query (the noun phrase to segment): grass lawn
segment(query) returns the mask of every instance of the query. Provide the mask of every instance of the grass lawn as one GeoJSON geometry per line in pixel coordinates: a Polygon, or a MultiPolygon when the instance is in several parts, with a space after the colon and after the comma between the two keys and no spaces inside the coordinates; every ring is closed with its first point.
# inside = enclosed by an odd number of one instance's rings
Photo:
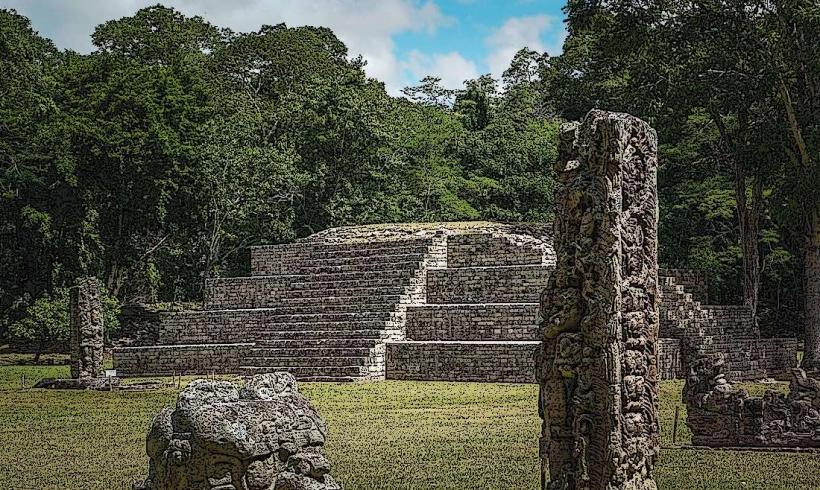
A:
{"type": "MultiPolygon", "coordinates": [[[[533,385],[418,382],[376,382],[349,384],[300,384],[300,388],[312,401],[329,424],[328,456],[334,465],[333,474],[348,490],[375,488],[402,489],[462,488],[467,489],[530,489],[538,487],[537,436],[540,422],[535,407],[537,388],[533,385]]],[[[29,386],[42,377],[68,376],[68,366],[17,366],[0,364],[0,489],[130,489],[131,482],[146,475],[145,434],[152,416],[164,405],[175,402],[175,389],[139,393],[20,390],[22,374],[29,386]]],[[[667,448],[662,451],[656,477],[662,489],[711,488],[717,489],[820,488],[820,454],[701,451],[667,448]]],[[[676,404],[680,405],[681,382],[662,382],[661,413],[663,446],[672,445],[672,421],[676,404]]],[[[679,444],[690,441],[682,405],[677,440],[679,444]]],[[[764,387],[754,384],[750,389],[760,392],[764,387]]]]}

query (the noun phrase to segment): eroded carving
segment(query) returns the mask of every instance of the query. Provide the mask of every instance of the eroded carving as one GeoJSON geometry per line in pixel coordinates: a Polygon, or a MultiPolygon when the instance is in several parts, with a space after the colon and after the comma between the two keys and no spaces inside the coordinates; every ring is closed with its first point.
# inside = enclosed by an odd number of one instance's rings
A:
{"type": "Polygon", "coordinates": [[[540,388],[539,411],[544,419],[541,438],[542,487],[552,489],[609,488],[656,489],[652,475],[658,449],[656,342],[658,333],[657,226],[657,135],[645,122],[625,114],[591,111],[581,123],[562,126],[558,161],[554,167],[557,175],[555,237],[557,267],[542,298],[542,347],[537,360],[540,388]]]}
{"type": "Polygon", "coordinates": [[[305,397],[298,392],[295,378],[286,372],[253,376],[242,389],[227,381],[195,380],[180,393],[175,407],[165,407],[154,419],[147,437],[146,450],[149,457],[149,477],[139,488],[146,490],[333,490],[342,488],[329,475],[331,467],[323,452],[327,430],[324,422],[305,397]]]}
{"type": "Polygon", "coordinates": [[[104,344],[103,331],[103,313],[101,299],[97,280],[93,276],[79,279],[75,286],[70,289],[70,314],[71,374],[72,378],[93,378],[103,374],[103,348],[104,344]]]}
{"type": "Polygon", "coordinates": [[[691,363],[683,394],[687,407],[687,424],[692,432],[692,444],[698,446],[723,447],[798,447],[813,448],[820,447],[820,381],[807,376],[803,369],[793,369],[789,394],[784,394],[769,390],[761,397],[749,396],[745,390],[736,387],[725,378],[726,363],[721,355],[702,356],[691,363]]]}

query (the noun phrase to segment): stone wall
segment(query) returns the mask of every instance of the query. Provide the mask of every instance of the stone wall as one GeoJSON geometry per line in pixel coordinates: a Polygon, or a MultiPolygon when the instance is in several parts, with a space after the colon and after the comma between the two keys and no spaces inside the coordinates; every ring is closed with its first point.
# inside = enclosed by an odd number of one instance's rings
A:
{"type": "Polygon", "coordinates": [[[658,342],[658,356],[657,361],[658,379],[663,380],[679,379],[684,376],[683,357],[681,350],[681,341],[678,339],[660,338],[658,342]]]}
{"type": "Polygon", "coordinates": [[[254,344],[250,343],[225,343],[227,344],[167,345],[119,348],[114,359],[114,368],[130,376],[165,376],[185,374],[205,374],[209,373],[224,374],[240,374],[240,364],[254,344]]]}
{"type": "Polygon", "coordinates": [[[204,308],[211,310],[249,308],[265,308],[276,304],[281,294],[288,286],[290,276],[261,276],[257,277],[215,278],[206,280],[204,302],[204,308]]]}
{"type": "Polygon", "coordinates": [[[757,332],[755,328],[753,318],[748,307],[740,305],[709,305],[702,307],[706,314],[703,326],[706,332],[713,334],[731,335],[740,336],[757,336],[757,332]]]}
{"type": "Polygon", "coordinates": [[[554,264],[554,255],[551,247],[534,237],[502,235],[486,234],[474,234],[456,235],[449,238],[447,246],[447,267],[452,268],[469,267],[554,264]]]}
{"type": "Polygon", "coordinates": [[[162,321],[161,310],[149,304],[124,305],[120,310],[119,321],[119,328],[112,340],[116,346],[130,346],[153,345],[157,343],[159,338],[159,333],[162,321]]]}
{"type": "Polygon", "coordinates": [[[492,267],[480,267],[434,270],[428,271],[427,286],[427,302],[432,303],[533,303],[538,302],[541,292],[545,287],[551,270],[548,266],[538,265],[528,265],[526,266],[492,267]]]}
{"type": "Polygon", "coordinates": [[[792,338],[748,339],[734,339],[730,337],[705,338],[703,346],[695,355],[704,355],[723,354],[726,364],[726,373],[728,378],[733,381],[745,381],[771,378],[784,380],[790,377],[791,371],[797,364],[797,340],[792,338]]]}
{"type": "Polygon", "coordinates": [[[388,379],[401,380],[418,380],[527,383],[534,382],[534,354],[539,342],[489,342],[451,341],[449,342],[390,342],[386,344],[387,349],[386,374],[388,379]]]}
{"type": "Polygon", "coordinates": [[[428,304],[409,307],[407,312],[406,331],[407,338],[424,341],[429,340],[536,340],[538,328],[538,304],[522,304],[502,305],[489,303],[483,304],[447,305],[428,304]]]}

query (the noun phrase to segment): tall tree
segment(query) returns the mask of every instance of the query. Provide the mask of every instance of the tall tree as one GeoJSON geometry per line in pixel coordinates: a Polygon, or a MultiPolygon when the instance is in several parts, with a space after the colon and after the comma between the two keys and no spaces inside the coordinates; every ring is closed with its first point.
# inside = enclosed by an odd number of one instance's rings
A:
{"type": "MultiPolygon", "coordinates": [[[[816,67],[811,50],[794,42],[816,37],[817,3],[803,0],[776,2],[761,0],[686,3],[617,1],[604,3],[584,0],[571,0],[567,7],[571,33],[568,54],[564,64],[556,63],[554,92],[569,94],[574,86],[582,94],[593,94],[601,88],[601,99],[567,97],[570,112],[579,112],[579,107],[604,103],[652,118],[665,141],[674,141],[683,121],[698,111],[705,111],[720,136],[712,154],[727,167],[732,177],[744,263],[744,302],[757,312],[761,275],[760,240],[765,194],[790,159],[801,165],[793,170],[796,175],[813,166],[800,149],[816,112],[807,87],[815,86],[816,67]]],[[[812,295],[817,275],[812,272],[811,220],[814,197],[796,185],[792,200],[809,206],[803,213],[803,252],[806,275],[806,345],[815,345],[812,295]]],[[[810,186],[815,183],[809,171],[801,181],[810,186]]],[[[812,347],[807,347],[807,365],[812,363],[812,347]]]]}
{"type": "Polygon", "coordinates": [[[61,239],[64,230],[63,221],[56,213],[63,213],[57,199],[65,195],[70,170],[55,157],[60,145],[51,146],[55,141],[52,125],[59,125],[61,114],[53,99],[57,85],[54,74],[63,59],[51,42],[34,32],[28,19],[11,10],[0,9],[0,99],[0,244],[0,309],[9,315],[0,321],[0,337],[6,329],[8,321],[13,321],[36,299],[50,292],[60,278],[61,265],[55,255],[65,243],[61,239]]]}

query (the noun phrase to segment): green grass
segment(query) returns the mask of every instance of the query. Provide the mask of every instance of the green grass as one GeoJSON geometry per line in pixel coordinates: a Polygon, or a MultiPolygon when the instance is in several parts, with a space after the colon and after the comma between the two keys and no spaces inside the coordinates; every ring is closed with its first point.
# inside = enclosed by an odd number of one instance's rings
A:
{"type": "MultiPolygon", "coordinates": [[[[535,407],[537,388],[533,385],[403,382],[344,384],[300,384],[301,391],[309,397],[330,426],[327,454],[334,465],[333,473],[349,490],[374,488],[407,489],[455,488],[460,489],[535,489],[538,483],[537,436],[540,424],[535,407]]],[[[43,377],[67,376],[68,366],[0,366],[0,489],[129,489],[132,481],[145,476],[147,464],[143,443],[151,417],[163,406],[175,401],[177,391],[173,389],[142,393],[57,391],[20,389],[21,375],[25,374],[28,385],[43,377]]],[[[699,451],[665,448],[661,453],[656,476],[661,489],[711,488],[722,489],[797,488],[820,488],[820,455],[723,451],[699,451]]],[[[677,443],[688,443],[690,438],[680,397],[681,382],[663,382],[661,388],[661,422],[663,446],[670,447],[675,406],[681,406],[677,443]]],[[[758,393],[763,387],[755,385],[748,387],[758,393]]]]}

